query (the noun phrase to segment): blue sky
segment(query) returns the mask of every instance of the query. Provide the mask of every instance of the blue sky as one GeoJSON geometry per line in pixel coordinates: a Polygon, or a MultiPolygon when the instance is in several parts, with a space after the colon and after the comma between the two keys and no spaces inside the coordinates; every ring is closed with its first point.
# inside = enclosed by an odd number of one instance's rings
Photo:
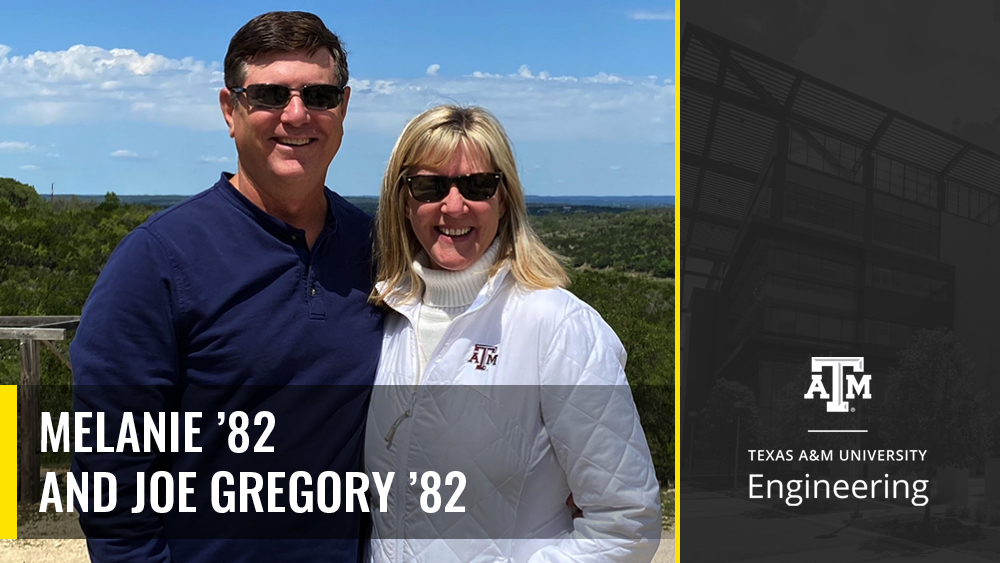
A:
{"type": "Polygon", "coordinates": [[[482,105],[496,114],[512,139],[527,193],[534,195],[665,195],[673,193],[674,85],[674,5],[672,0],[639,3],[591,1],[541,3],[513,0],[500,3],[402,2],[99,2],[0,2],[0,174],[34,185],[45,194],[54,181],[57,194],[193,194],[213,184],[221,170],[235,171],[236,154],[218,108],[217,93],[222,84],[221,63],[232,34],[251,17],[267,11],[300,9],[316,13],[348,45],[352,92],[343,147],[329,170],[328,186],[345,195],[375,195],[389,153],[405,122],[424,109],[442,103],[482,105]]]}

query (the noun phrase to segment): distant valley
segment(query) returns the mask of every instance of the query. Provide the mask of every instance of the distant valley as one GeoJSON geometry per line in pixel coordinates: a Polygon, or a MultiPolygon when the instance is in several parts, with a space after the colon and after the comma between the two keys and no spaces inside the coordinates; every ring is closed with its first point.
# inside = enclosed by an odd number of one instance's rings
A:
{"type": "MultiPolygon", "coordinates": [[[[621,212],[629,209],[674,207],[674,196],[526,196],[530,215],[543,215],[551,213],[566,213],[587,212],[594,213],[621,212]]],[[[191,196],[183,195],[118,195],[120,203],[167,208],[180,202],[191,196]]],[[[370,196],[345,196],[348,200],[372,215],[377,208],[378,197],[370,196]]],[[[104,201],[105,195],[67,195],[55,195],[55,200],[67,200],[74,199],[97,203],[104,201]]]]}

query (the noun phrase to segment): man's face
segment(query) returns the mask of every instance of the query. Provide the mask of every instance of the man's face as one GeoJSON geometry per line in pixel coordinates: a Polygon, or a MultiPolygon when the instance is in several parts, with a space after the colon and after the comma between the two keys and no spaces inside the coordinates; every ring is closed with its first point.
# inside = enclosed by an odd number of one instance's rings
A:
{"type": "MultiPolygon", "coordinates": [[[[239,157],[239,174],[258,188],[290,184],[323,185],[329,165],[339,149],[343,135],[343,121],[346,114],[350,91],[345,88],[344,99],[338,107],[327,110],[306,109],[299,92],[293,92],[289,104],[282,109],[251,108],[244,94],[234,98],[228,88],[220,91],[220,103],[232,137],[235,141],[239,157]]],[[[278,84],[294,89],[320,84],[337,84],[334,60],[328,49],[321,49],[311,56],[304,51],[266,53],[248,66],[243,87],[254,84],[278,84]]]]}

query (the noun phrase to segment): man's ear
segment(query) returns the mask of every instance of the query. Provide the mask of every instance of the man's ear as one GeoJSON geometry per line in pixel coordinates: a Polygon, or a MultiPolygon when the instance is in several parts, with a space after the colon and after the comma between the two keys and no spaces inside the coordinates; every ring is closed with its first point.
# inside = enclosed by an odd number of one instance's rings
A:
{"type": "Polygon", "coordinates": [[[339,109],[340,109],[342,115],[341,116],[342,120],[346,115],[350,98],[351,90],[350,86],[344,86],[344,95],[343,100],[339,109]]]}
{"type": "Polygon", "coordinates": [[[234,138],[235,134],[234,125],[234,114],[237,109],[237,103],[235,98],[227,88],[222,88],[219,93],[219,101],[222,112],[227,125],[230,137],[234,138]]]}

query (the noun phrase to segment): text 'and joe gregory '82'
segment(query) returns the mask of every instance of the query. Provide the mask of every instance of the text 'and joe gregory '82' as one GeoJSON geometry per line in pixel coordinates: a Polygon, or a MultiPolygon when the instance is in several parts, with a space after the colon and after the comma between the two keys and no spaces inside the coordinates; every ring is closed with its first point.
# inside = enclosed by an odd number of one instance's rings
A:
{"type": "MultiPolygon", "coordinates": [[[[322,471],[316,475],[306,471],[235,472],[220,470],[212,472],[210,479],[211,509],[218,514],[234,512],[283,513],[287,509],[295,513],[320,512],[324,513],[386,511],[388,494],[395,476],[394,472],[378,473],[322,471]],[[368,497],[370,487],[378,501],[378,509],[368,507],[368,497]]],[[[199,424],[202,412],[143,413],[139,416],[141,431],[136,430],[136,417],[130,412],[123,413],[116,445],[105,443],[105,413],[74,412],[75,451],[101,454],[167,452],[202,453],[203,447],[194,443],[202,433],[199,424]],[[94,430],[96,446],[85,446],[82,439],[94,430]]],[[[188,504],[200,479],[196,471],[157,471],[148,476],[143,472],[135,472],[135,506],[130,508],[133,514],[145,511],[148,491],[148,505],[155,513],[194,513],[198,507],[188,504]]],[[[108,472],[66,473],[65,511],[110,512],[116,509],[119,474],[108,472]]],[[[218,427],[228,423],[228,448],[235,454],[274,454],[275,448],[267,443],[275,424],[274,416],[269,411],[259,411],[252,417],[243,411],[218,412],[218,427]],[[263,431],[254,442],[248,432],[252,422],[263,431]]],[[[436,471],[409,472],[409,485],[421,488],[420,507],[426,513],[466,511],[459,501],[466,484],[465,474],[458,471],[450,471],[443,477],[436,471]],[[443,492],[442,484],[452,490],[443,492]]],[[[54,426],[50,412],[42,412],[41,452],[70,451],[69,413],[63,411],[54,426]]],[[[56,472],[47,472],[39,512],[63,512],[64,506],[56,472]]]]}

